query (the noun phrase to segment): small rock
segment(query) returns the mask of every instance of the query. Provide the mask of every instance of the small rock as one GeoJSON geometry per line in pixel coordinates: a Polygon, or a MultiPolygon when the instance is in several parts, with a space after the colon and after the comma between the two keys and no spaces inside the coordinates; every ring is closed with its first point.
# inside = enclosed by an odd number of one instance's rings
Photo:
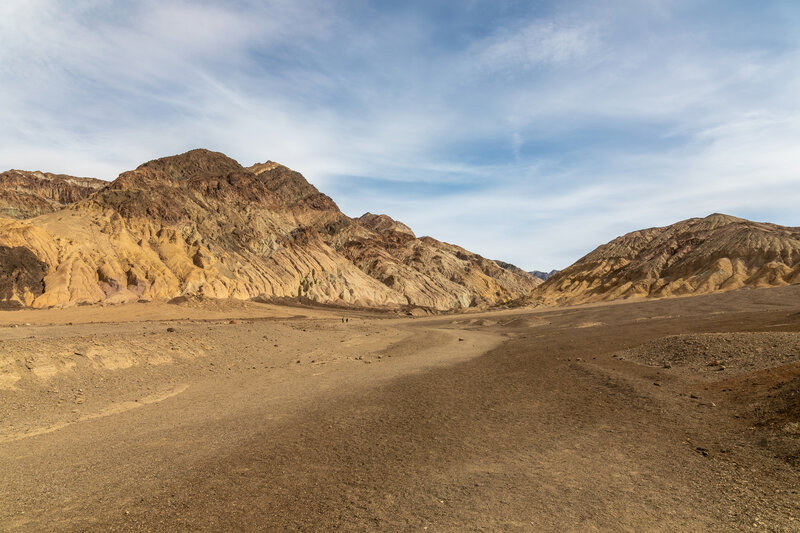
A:
{"type": "Polygon", "coordinates": [[[699,397],[694,393],[690,393],[689,397],[693,399],[698,399],[699,397]]]}
{"type": "Polygon", "coordinates": [[[707,457],[709,454],[708,450],[702,447],[696,447],[696,451],[705,457],[707,457]]]}
{"type": "Polygon", "coordinates": [[[168,332],[172,333],[178,331],[173,327],[169,327],[165,330],[168,332]]]}
{"type": "Polygon", "coordinates": [[[464,341],[464,339],[462,338],[458,338],[458,341],[464,341]]]}
{"type": "Polygon", "coordinates": [[[233,319],[229,321],[229,324],[239,324],[240,322],[239,320],[233,319]]]}
{"type": "Polygon", "coordinates": [[[654,382],[653,385],[656,386],[660,387],[662,385],[658,382],[654,382]]]}
{"type": "Polygon", "coordinates": [[[670,369],[672,366],[670,362],[668,361],[667,361],[663,363],[663,368],[668,369],[670,369]]]}
{"type": "Polygon", "coordinates": [[[711,367],[716,366],[720,366],[721,364],[722,363],[718,360],[712,360],[707,363],[707,366],[711,367]]]}

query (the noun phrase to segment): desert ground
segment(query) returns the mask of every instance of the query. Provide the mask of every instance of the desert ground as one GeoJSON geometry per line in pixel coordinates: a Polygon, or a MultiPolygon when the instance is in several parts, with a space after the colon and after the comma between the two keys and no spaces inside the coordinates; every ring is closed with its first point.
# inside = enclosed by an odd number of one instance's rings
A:
{"type": "Polygon", "coordinates": [[[187,300],[177,304],[151,303],[0,312],[0,531],[800,531],[800,285],[692,297],[567,307],[527,308],[423,317],[247,302],[187,300]]]}

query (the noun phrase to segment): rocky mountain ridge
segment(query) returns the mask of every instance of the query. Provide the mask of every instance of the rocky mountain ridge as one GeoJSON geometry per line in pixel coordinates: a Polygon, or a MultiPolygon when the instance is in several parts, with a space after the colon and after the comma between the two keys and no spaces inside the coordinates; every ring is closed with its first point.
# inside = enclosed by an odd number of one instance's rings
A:
{"type": "Polygon", "coordinates": [[[71,176],[34,171],[8,170],[0,174],[0,217],[22,219],[29,218],[61,209],[77,201],[85,198],[105,186],[107,182],[92,178],[80,178],[71,176]]]}
{"type": "Polygon", "coordinates": [[[7,305],[46,307],[105,302],[110,303],[191,295],[236,299],[302,297],[325,303],[388,308],[419,307],[442,311],[494,305],[522,297],[540,283],[535,277],[515,272],[461,248],[427,237],[417,238],[408,227],[384,215],[367,214],[355,220],[344,215],[334,202],[294,171],[271,161],[246,168],[223,154],[204,150],[194,150],[180,155],[153,160],[123,174],[111,183],[91,184],[92,192],[76,198],[65,207],[25,219],[0,218],[0,301],[7,305]]]}

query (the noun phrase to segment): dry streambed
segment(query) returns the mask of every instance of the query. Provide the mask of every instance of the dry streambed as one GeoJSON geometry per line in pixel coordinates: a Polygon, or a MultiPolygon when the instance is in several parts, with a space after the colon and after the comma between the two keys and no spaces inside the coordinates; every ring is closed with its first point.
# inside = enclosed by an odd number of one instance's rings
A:
{"type": "Polygon", "coordinates": [[[197,380],[220,378],[246,372],[265,373],[278,369],[319,373],[328,365],[349,361],[358,364],[382,362],[384,350],[410,335],[408,331],[383,325],[385,321],[351,320],[344,325],[339,319],[296,320],[249,320],[97,324],[64,327],[55,334],[46,326],[25,328],[22,338],[0,340],[0,441],[14,440],[72,423],[151,403],[178,393],[197,380]]]}

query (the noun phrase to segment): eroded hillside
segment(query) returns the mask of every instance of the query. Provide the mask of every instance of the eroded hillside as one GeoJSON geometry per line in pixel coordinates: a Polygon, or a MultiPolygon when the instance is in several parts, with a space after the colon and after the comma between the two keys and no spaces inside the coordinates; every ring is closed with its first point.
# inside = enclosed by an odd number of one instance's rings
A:
{"type": "Polygon", "coordinates": [[[535,290],[528,300],[540,303],[577,303],[635,297],[666,297],[710,293],[735,289],[778,286],[800,283],[800,229],[750,221],[726,215],[714,214],[707,217],[690,219],[665,227],[645,229],[627,234],[599,247],[566,269],[555,274],[545,283],[535,290]]]}

